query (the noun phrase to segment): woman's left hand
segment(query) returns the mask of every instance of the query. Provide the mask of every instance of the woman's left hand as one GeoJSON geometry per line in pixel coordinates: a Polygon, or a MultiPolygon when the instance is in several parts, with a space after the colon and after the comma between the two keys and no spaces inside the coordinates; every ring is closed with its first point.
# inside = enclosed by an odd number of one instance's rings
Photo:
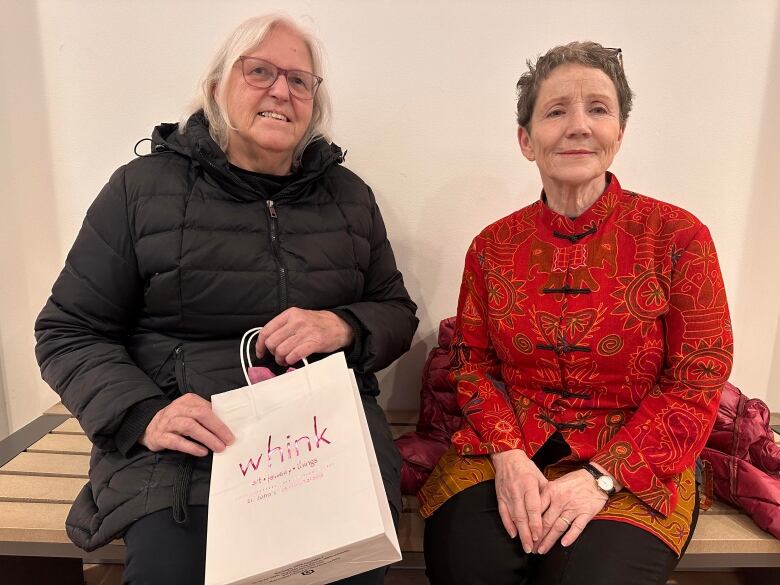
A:
{"type": "Polygon", "coordinates": [[[333,312],[289,308],[268,322],[259,334],[256,345],[256,355],[261,358],[267,349],[273,354],[277,363],[281,365],[292,365],[314,353],[329,353],[349,346],[354,338],[354,332],[347,323],[333,312]]]}
{"type": "Polygon", "coordinates": [[[546,510],[542,517],[542,537],[537,543],[535,552],[542,554],[548,552],[560,537],[562,546],[570,546],[582,532],[590,520],[604,507],[608,500],[608,495],[597,487],[592,476],[585,469],[579,469],[547,483],[542,492],[542,505],[546,510]]]}

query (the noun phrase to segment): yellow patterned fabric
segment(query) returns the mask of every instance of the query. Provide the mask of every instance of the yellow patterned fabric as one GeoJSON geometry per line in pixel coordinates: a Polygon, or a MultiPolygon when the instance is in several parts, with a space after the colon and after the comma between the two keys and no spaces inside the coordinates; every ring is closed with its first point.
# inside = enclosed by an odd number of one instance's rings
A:
{"type": "MultiPolygon", "coordinates": [[[[592,520],[609,520],[629,523],[654,534],[679,555],[689,535],[695,503],[695,474],[693,469],[685,469],[675,480],[679,496],[676,507],[665,517],[644,503],[628,490],[623,490],[610,498],[607,506],[592,520]]],[[[419,493],[420,512],[423,517],[429,517],[450,497],[476,484],[494,479],[496,473],[488,456],[463,457],[452,446],[444,455],[419,493]]],[[[579,465],[571,462],[550,465],[543,471],[549,480],[558,478],[579,465]]]]}

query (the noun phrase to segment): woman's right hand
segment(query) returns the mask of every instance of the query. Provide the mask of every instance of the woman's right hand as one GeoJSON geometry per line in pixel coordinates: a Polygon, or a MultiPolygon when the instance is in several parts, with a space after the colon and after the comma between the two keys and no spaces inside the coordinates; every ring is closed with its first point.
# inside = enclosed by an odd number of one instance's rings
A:
{"type": "Polygon", "coordinates": [[[235,438],[231,431],[214,413],[210,402],[196,394],[188,393],[176,399],[172,403],[155,414],[139,441],[144,446],[154,452],[166,449],[178,451],[201,457],[206,456],[209,451],[222,452],[226,446],[232,444],[235,438]]]}
{"type": "Polygon", "coordinates": [[[519,534],[523,549],[527,553],[531,552],[536,541],[541,537],[542,527],[542,488],[547,484],[547,480],[532,460],[522,450],[514,449],[509,451],[491,454],[491,459],[495,468],[495,484],[498,503],[498,509],[503,525],[512,539],[519,534]]]}

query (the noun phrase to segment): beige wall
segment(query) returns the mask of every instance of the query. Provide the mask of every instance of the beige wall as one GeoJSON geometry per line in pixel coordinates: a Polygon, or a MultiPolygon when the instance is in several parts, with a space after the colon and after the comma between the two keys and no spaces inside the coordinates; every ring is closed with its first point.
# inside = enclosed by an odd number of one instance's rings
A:
{"type": "Polygon", "coordinates": [[[488,1],[366,2],[358,0],[260,2],[152,1],[118,2],[40,0],[36,3],[12,2],[10,58],[4,58],[1,75],[15,97],[13,109],[3,102],[3,161],[12,160],[10,190],[3,194],[3,244],[0,254],[6,286],[0,297],[0,353],[12,429],[34,417],[54,396],[42,388],[32,361],[31,323],[57,273],[87,207],[114,168],[132,158],[132,145],[158,122],[176,120],[215,44],[241,19],[265,9],[281,8],[296,16],[310,16],[329,50],[328,78],[335,103],[334,139],[349,151],[347,164],[375,188],[407,286],[420,307],[421,326],[410,353],[384,374],[384,402],[393,407],[414,407],[424,355],[434,343],[438,320],[454,313],[465,248],[473,235],[487,223],[537,198],[540,185],[536,169],[522,158],[516,143],[513,116],[514,85],[526,59],[556,44],[575,39],[592,39],[623,48],[628,75],[637,96],[622,150],[613,168],[625,186],[686,207],[710,226],[718,246],[733,316],[738,351],[732,381],[780,411],[780,269],[775,259],[780,170],[780,121],[777,107],[780,64],[780,12],[776,0],[638,1],[488,1]],[[12,63],[21,53],[33,55],[22,64],[12,63]]]}
{"type": "Polygon", "coordinates": [[[6,437],[9,433],[9,426],[8,413],[6,403],[5,391],[3,383],[2,368],[0,368],[0,438],[6,437]]]}
{"type": "Polygon", "coordinates": [[[4,15],[0,35],[0,122],[0,300],[0,390],[4,391],[0,403],[0,438],[4,428],[13,431],[24,425],[57,400],[57,396],[40,380],[33,352],[33,320],[44,303],[51,285],[61,266],[64,245],[58,232],[57,207],[63,196],[53,182],[50,131],[47,120],[49,92],[42,74],[42,46],[35,3],[0,0],[0,14],[4,15]]]}

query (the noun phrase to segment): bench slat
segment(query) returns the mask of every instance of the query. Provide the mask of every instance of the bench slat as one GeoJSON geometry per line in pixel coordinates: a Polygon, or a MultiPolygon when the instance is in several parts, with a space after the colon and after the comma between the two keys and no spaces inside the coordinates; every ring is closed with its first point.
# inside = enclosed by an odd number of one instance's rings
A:
{"type": "MultiPolygon", "coordinates": [[[[28,448],[28,452],[41,452],[75,454],[89,454],[91,450],[91,444],[84,434],[76,419],[71,418],[35,443],[28,448]]],[[[389,426],[394,439],[404,434],[415,430],[415,425],[395,423],[389,426]]]]}
{"type": "MultiPolygon", "coordinates": [[[[416,410],[387,410],[386,414],[389,424],[399,424],[416,425],[418,420],[419,414],[416,410]]],[[[57,402],[44,412],[44,414],[56,414],[72,416],[70,412],[64,407],[61,402],[57,402]]]]}
{"type": "Polygon", "coordinates": [[[0,501],[9,501],[26,502],[71,504],[85,483],[85,479],[81,478],[61,477],[49,477],[22,475],[0,475],[0,501]]]}
{"type": "Polygon", "coordinates": [[[65,521],[71,504],[0,502],[0,553],[16,555],[34,556],[51,554],[55,556],[94,558],[93,562],[122,562],[124,558],[124,543],[118,539],[92,553],[86,553],[72,544],[65,531],[65,521]]]}
{"type": "MultiPolygon", "coordinates": [[[[70,505],[66,504],[11,502],[0,501],[0,541],[12,541],[34,543],[69,543],[65,532],[64,524],[70,505]]],[[[399,539],[402,550],[410,552],[422,552],[422,547],[424,526],[421,518],[415,513],[404,513],[401,517],[399,528],[399,539]]]]}
{"type": "Polygon", "coordinates": [[[757,527],[749,517],[741,514],[702,514],[699,519],[694,535],[686,552],[686,556],[698,554],[731,554],[748,553],[752,554],[763,553],[780,554],[780,541],[757,527]]]}
{"type": "Polygon", "coordinates": [[[57,402],[44,412],[44,414],[52,414],[72,416],[72,415],[64,406],[61,402],[57,402]]]}
{"type": "Polygon", "coordinates": [[[67,454],[86,455],[90,454],[92,445],[88,438],[84,435],[54,434],[50,433],[37,441],[27,449],[28,452],[57,453],[67,454]]]}
{"type": "Polygon", "coordinates": [[[88,473],[90,456],[47,453],[36,453],[22,452],[0,469],[0,474],[13,474],[86,478],[88,473]]]}
{"type": "MultiPolygon", "coordinates": [[[[687,555],[704,554],[717,554],[754,553],[780,554],[780,542],[759,529],[746,517],[737,515],[708,515],[701,518],[697,527],[695,537],[688,548],[687,555]]],[[[35,504],[0,501],[0,539],[17,540],[28,542],[67,542],[63,527],[69,504],[35,504]]],[[[408,552],[422,552],[424,524],[421,518],[414,512],[406,512],[401,515],[399,526],[399,542],[402,550],[408,552]]]]}
{"type": "Polygon", "coordinates": [[[76,418],[70,418],[51,431],[51,433],[56,434],[68,434],[83,435],[84,432],[76,418]]]}
{"type": "Polygon", "coordinates": [[[56,543],[66,543],[70,541],[66,535],[64,525],[70,505],[66,504],[5,502],[0,502],[0,541],[4,541],[56,543]]]}

